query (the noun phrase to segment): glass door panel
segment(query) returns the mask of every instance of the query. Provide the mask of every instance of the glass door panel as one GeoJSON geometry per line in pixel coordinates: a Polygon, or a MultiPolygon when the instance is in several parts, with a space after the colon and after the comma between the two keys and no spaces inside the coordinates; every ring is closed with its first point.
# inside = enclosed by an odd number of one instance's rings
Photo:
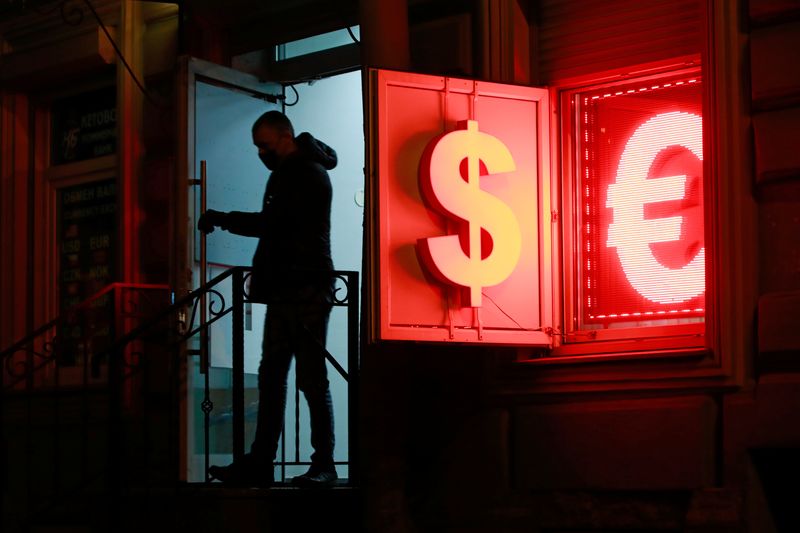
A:
{"type": "MultiPolygon", "coordinates": [[[[187,164],[190,179],[200,179],[201,160],[206,162],[207,209],[222,211],[259,211],[269,172],[262,164],[252,143],[251,126],[264,111],[283,108],[275,97],[282,95],[283,89],[279,84],[259,82],[252,76],[216,65],[191,59],[187,84],[188,114],[187,164]]],[[[208,399],[208,444],[210,464],[229,464],[232,460],[232,318],[229,314],[209,326],[209,363],[208,376],[201,372],[200,358],[194,357],[187,359],[186,434],[186,481],[204,481],[206,440],[203,401],[208,399]]],[[[207,236],[207,280],[201,279],[200,248],[201,233],[196,230],[196,221],[202,211],[200,186],[194,185],[189,188],[187,211],[191,281],[190,289],[194,290],[234,266],[250,266],[258,239],[238,236],[218,229],[207,236]]],[[[248,447],[254,435],[256,414],[258,409],[257,370],[261,354],[262,327],[266,310],[265,305],[249,304],[245,305],[244,361],[245,377],[245,442],[248,447]]],[[[216,311],[232,304],[232,283],[228,280],[216,287],[217,292],[209,294],[207,306],[209,321],[216,311]]],[[[200,335],[191,340],[189,348],[199,350],[200,335]]]]}
{"type": "MultiPolygon", "coordinates": [[[[270,109],[283,110],[294,124],[296,133],[307,131],[336,150],[340,162],[330,173],[333,190],[331,241],[335,269],[361,271],[364,185],[364,150],[361,72],[351,72],[297,86],[297,105],[283,107],[271,96],[284,94],[280,84],[258,82],[254,77],[192,58],[188,62],[186,168],[190,178],[200,178],[200,161],[206,161],[207,208],[222,211],[259,211],[269,173],[259,159],[251,137],[251,126],[258,116],[270,109]]],[[[209,464],[228,464],[232,459],[232,320],[229,314],[210,326],[208,388],[197,357],[187,358],[187,372],[185,464],[187,481],[205,481],[205,414],[202,407],[207,394],[212,406],[208,414],[209,464]]],[[[284,434],[277,451],[276,481],[304,473],[311,456],[309,420],[305,401],[297,390],[293,363],[289,373],[284,434]]],[[[258,406],[257,373],[260,359],[266,305],[246,303],[244,312],[245,428],[245,448],[247,452],[254,436],[258,406]]],[[[207,279],[211,280],[233,266],[250,265],[258,239],[237,236],[217,229],[207,236],[207,279]]],[[[328,362],[328,375],[334,407],[337,470],[340,478],[348,478],[349,444],[348,381],[328,362]]],[[[201,210],[199,186],[191,186],[187,198],[187,255],[191,277],[190,290],[202,285],[200,273],[200,233],[194,228],[201,210]]],[[[348,371],[348,328],[346,307],[332,308],[326,349],[348,371]]],[[[230,305],[233,291],[229,280],[217,287],[219,293],[209,294],[208,309],[212,315],[216,306],[230,305]]],[[[188,348],[199,349],[199,336],[195,337],[188,348]]],[[[358,299],[361,292],[347,296],[358,299]]]]}

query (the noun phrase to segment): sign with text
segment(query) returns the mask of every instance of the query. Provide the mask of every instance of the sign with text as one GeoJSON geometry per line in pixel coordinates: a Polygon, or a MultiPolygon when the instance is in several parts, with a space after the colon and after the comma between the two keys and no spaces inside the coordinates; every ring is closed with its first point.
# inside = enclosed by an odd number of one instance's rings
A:
{"type": "Polygon", "coordinates": [[[701,79],[690,75],[647,83],[632,83],[590,91],[580,94],[578,132],[581,171],[578,178],[580,229],[581,240],[579,264],[581,324],[608,327],[638,324],[657,324],[666,320],[702,320],[705,306],[705,259],[703,197],[703,140],[701,79]]]}
{"type": "Polygon", "coordinates": [[[550,346],[550,339],[544,317],[550,317],[550,224],[543,224],[541,213],[550,213],[549,177],[547,173],[547,91],[540,89],[445,77],[376,70],[371,72],[373,104],[372,168],[378,179],[372,206],[379,227],[375,268],[381,285],[373,303],[380,329],[373,334],[379,339],[550,346]]]}
{"type": "Polygon", "coordinates": [[[56,165],[80,161],[115,153],[117,137],[116,98],[115,87],[102,89],[70,97],[54,102],[52,108],[51,145],[51,164],[56,165]]]}
{"type": "MultiPolygon", "coordinates": [[[[62,188],[58,193],[57,215],[58,221],[60,309],[63,316],[67,310],[100,291],[115,279],[117,220],[117,200],[115,179],[111,179],[62,188]]],[[[81,313],[76,323],[68,322],[61,333],[63,342],[102,344],[110,339],[110,328],[114,313],[110,294],[106,294],[81,313]],[[87,325],[91,325],[92,331],[83,330],[87,325]]],[[[76,349],[66,351],[71,354],[80,353],[85,351],[76,349]]]]}

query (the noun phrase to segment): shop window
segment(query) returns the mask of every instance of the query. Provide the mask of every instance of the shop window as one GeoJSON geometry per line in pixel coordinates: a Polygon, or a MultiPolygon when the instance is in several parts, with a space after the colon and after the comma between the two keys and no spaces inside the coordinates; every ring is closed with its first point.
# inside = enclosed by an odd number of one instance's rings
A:
{"type": "Polygon", "coordinates": [[[706,308],[706,256],[704,215],[702,78],[699,69],[566,91],[562,98],[564,140],[562,152],[564,309],[563,345],[583,344],[590,351],[605,350],[602,342],[635,339],[683,338],[682,345],[701,344],[706,308]]]}
{"type": "Polygon", "coordinates": [[[699,66],[603,84],[585,83],[574,89],[543,89],[388,71],[371,71],[372,116],[371,169],[378,178],[373,200],[377,253],[372,256],[380,284],[373,293],[374,339],[523,345],[542,358],[566,356],[705,351],[707,264],[704,164],[703,83],[699,66]],[[550,124],[550,95],[559,91],[560,124],[550,124]],[[555,131],[561,132],[559,145],[551,152],[555,131]],[[557,155],[557,165],[550,166],[550,153],[557,155]]]}

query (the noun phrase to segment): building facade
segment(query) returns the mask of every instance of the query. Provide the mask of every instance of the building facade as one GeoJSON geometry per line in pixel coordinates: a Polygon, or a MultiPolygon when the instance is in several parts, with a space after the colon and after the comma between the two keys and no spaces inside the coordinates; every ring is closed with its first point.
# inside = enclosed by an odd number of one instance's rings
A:
{"type": "MultiPolygon", "coordinates": [[[[193,221],[200,208],[200,160],[209,160],[208,206],[231,196],[234,205],[263,182],[237,182],[218,168],[231,169],[252,147],[227,124],[276,107],[304,126],[327,132],[357,156],[340,182],[342,234],[337,268],[361,272],[360,317],[359,357],[349,360],[351,396],[345,391],[347,475],[355,484],[353,522],[367,531],[791,531],[799,523],[792,505],[800,431],[799,340],[791,333],[800,321],[800,221],[798,214],[800,74],[791,51],[800,39],[800,4],[790,0],[579,1],[575,0],[386,1],[148,2],[6,2],[0,9],[0,313],[0,348],[5,349],[115,283],[116,304],[38,337],[39,347],[75,333],[69,348],[34,372],[34,343],[4,355],[4,519],[11,528],[30,521],[35,505],[61,493],[46,480],[19,493],[20,479],[52,479],[43,457],[84,455],[86,468],[114,468],[114,459],[71,440],[67,429],[53,442],[46,422],[55,410],[85,430],[107,404],[120,407],[120,424],[138,436],[158,474],[148,483],[163,487],[202,481],[202,415],[186,415],[204,399],[227,406],[230,383],[252,390],[247,354],[237,382],[235,365],[210,356],[219,373],[196,373],[192,340],[173,364],[153,362],[118,396],[87,401],[87,382],[112,383],[113,363],[90,357],[150,318],[142,296],[162,310],[232,266],[247,264],[249,249],[235,242],[210,241],[202,272],[193,221]],[[463,237],[485,247],[483,261],[502,251],[508,225],[481,242],[479,199],[474,212],[438,212],[417,175],[436,136],[454,132],[467,119],[502,142],[531,180],[530,189],[490,189],[519,219],[520,269],[493,282],[466,282],[418,258],[414,243],[438,231],[463,237]],[[79,386],[79,399],[54,400],[42,391],[64,390],[79,386]],[[124,315],[125,290],[135,292],[141,315],[124,315]],[[170,373],[186,386],[174,391],[162,377],[170,373]],[[131,428],[157,421],[144,437],[131,428]],[[130,399],[143,392],[150,399],[140,408],[130,399]]],[[[236,514],[242,530],[264,518],[234,505],[184,503],[161,502],[158,518],[186,525],[236,514]]],[[[488,183],[491,168],[474,167],[460,176],[488,183]]],[[[260,310],[247,308],[243,319],[257,322],[260,310]]]]}

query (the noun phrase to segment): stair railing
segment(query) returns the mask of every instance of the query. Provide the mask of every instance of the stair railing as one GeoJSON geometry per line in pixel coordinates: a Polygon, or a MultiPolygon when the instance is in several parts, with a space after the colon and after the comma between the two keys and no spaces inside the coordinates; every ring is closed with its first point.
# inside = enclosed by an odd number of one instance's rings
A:
{"type": "Polygon", "coordinates": [[[130,368],[136,346],[132,344],[109,359],[110,350],[116,340],[144,320],[171,304],[171,291],[167,285],[120,283],[113,283],[38,328],[0,352],[0,462],[2,496],[10,509],[27,509],[29,514],[62,499],[78,487],[89,485],[106,471],[106,461],[97,459],[96,435],[109,433],[106,418],[98,419],[97,411],[112,413],[112,387],[120,386],[119,396],[130,403],[133,393],[131,380],[116,380],[114,373],[107,370],[118,362],[123,368],[130,368]]]}
{"type": "MultiPolygon", "coordinates": [[[[38,328],[0,353],[0,402],[6,397],[24,395],[28,402],[28,422],[31,422],[30,399],[37,395],[53,395],[54,420],[59,421],[60,396],[69,391],[82,395],[81,408],[84,433],[89,434],[91,413],[98,390],[107,393],[107,443],[105,472],[90,472],[87,441],[80,452],[83,476],[79,485],[87,486],[104,475],[109,505],[118,505],[120,492],[132,486],[152,486],[151,474],[158,469],[161,484],[181,480],[179,410],[185,398],[185,367],[178,358],[199,354],[199,350],[189,348],[188,341],[230,314],[232,321],[232,447],[234,460],[240,460],[245,452],[244,357],[245,304],[250,302],[247,285],[252,269],[234,266],[197,289],[175,300],[165,285],[113,284],[62,316],[38,328]],[[63,380],[64,368],[81,369],[77,387],[73,371],[69,380],[63,380]],[[207,321],[201,324],[198,319],[201,301],[207,304],[207,321]],[[152,431],[151,419],[164,421],[161,431],[152,431]],[[226,298],[223,283],[230,281],[230,298],[226,298]],[[107,332],[105,322],[112,323],[107,332]],[[166,294],[172,302],[164,302],[166,294]],[[102,300],[108,294],[110,302],[102,300]]],[[[349,440],[349,476],[352,483],[356,478],[357,406],[359,363],[359,274],[353,271],[334,271],[329,273],[335,282],[331,305],[347,308],[347,370],[322,346],[322,351],[333,367],[348,382],[349,440]]],[[[205,481],[209,482],[209,417],[214,408],[210,393],[209,374],[206,368],[203,397],[205,481]]],[[[67,487],[61,481],[59,436],[57,430],[51,446],[54,454],[51,500],[64,493],[77,493],[75,483],[67,487]]],[[[281,457],[284,475],[286,465],[306,464],[299,460],[299,441],[295,438],[295,461],[281,457]]],[[[32,489],[33,479],[28,475],[28,502],[42,500],[32,489]]],[[[28,450],[36,448],[28,430],[28,450]]],[[[8,450],[4,450],[3,460],[9,463],[8,450]]],[[[28,470],[35,457],[28,455],[28,470]]],[[[5,421],[0,419],[1,431],[5,432],[5,421]]],[[[0,443],[6,443],[6,435],[0,434],[0,443]]]]}

